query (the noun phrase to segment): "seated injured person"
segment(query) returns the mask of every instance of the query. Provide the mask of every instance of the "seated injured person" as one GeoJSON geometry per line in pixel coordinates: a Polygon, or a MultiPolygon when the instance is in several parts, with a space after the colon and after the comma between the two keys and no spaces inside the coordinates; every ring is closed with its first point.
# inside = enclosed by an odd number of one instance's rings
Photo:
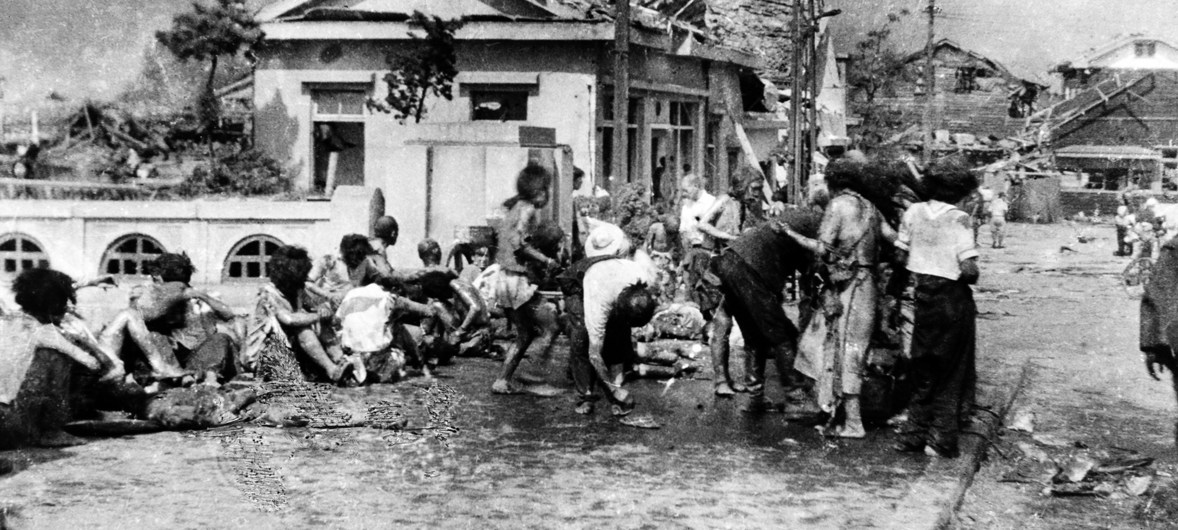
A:
{"type": "MultiPolygon", "coordinates": [[[[395,382],[405,376],[406,350],[412,351],[416,343],[403,321],[411,319],[428,320],[437,318],[435,309],[390,292],[391,280],[383,278],[380,282],[350,289],[344,297],[336,313],[336,320],[340,328],[341,345],[345,353],[360,359],[355,378],[360,384],[385,383],[395,382]]],[[[429,368],[423,368],[427,376],[429,368]]]]}
{"type": "Polygon", "coordinates": [[[81,441],[61,431],[62,426],[70,420],[69,406],[71,374],[76,363],[88,371],[107,374],[102,379],[117,378],[122,372],[122,367],[101,351],[88,351],[75,344],[64,335],[59,327],[75,300],[73,281],[68,275],[51,269],[30,269],[19,274],[13,284],[15,299],[21,310],[8,312],[0,318],[0,334],[5,338],[0,343],[0,449],[9,449],[23,445],[58,446],[77,444],[81,441]]]}
{"type": "MultiPolygon", "coordinates": [[[[434,307],[438,317],[422,321],[422,326],[426,336],[440,338],[445,344],[438,346],[452,351],[456,355],[465,357],[486,355],[492,345],[491,318],[486,303],[476,288],[468,281],[439,274],[430,274],[421,280],[422,295],[430,306],[434,307]]],[[[426,268],[441,266],[442,253],[440,245],[432,239],[424,239],[418,246],[419,257],[426,268]]]]}
{"type": "Polygon", "coordinates": [[[128,364],[138,380],[145,384],[151,379],[163,380],[181,378],[194,374],[206,383],[215,385],[235,376],[234,354],[237,347],[232,337],[217,330],[217,322],[231,322],[237,317],[230,307],[208,292],[193,288],[190,284],[195,268],[186,254],[164,253],[145,267],[152,277],[152,283],[132,290],[130,307],[116,315],[105,327],[100,336],[102,346],[118,355],[128,364]]]}
{"type": "Polygon", "coordinates": [[[330,302],[309,292],[306,287],[312,261],[304,248],[295,246],[282,246],[272,253],[268,268],[270,281],[260,287],[255,308],[249,319],[246,343],[242,356],[244,364],[256,367],[257,376],[263,380],[280,381],[325,379],[337,383],[344,383],[362,361],[357,358],[346,358],[335,335],[332,323],[336,313],[330,302]]]}

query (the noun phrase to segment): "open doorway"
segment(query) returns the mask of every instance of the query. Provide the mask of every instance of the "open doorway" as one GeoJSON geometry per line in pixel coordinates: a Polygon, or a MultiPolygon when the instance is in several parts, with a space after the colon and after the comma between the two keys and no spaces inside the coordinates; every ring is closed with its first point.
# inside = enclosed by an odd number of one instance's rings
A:
{"type": "Polygon", "coordinates": [[[314,125],[314,175],[311,192],[329,197],[336,187],[344,185],[364,185],[364,124],[360,122],[327,122],[317,121],[314,125]]]}

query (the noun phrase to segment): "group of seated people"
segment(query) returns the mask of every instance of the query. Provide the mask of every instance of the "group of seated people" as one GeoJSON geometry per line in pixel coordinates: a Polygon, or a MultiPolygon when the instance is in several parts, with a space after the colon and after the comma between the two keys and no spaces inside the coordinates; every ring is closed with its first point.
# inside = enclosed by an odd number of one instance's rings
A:
{"type": "Polygon", "coordinates": [[[29,269],[18,275],[12,285],[18,310],[0,308],[0,327],[11,339],[0,350],[0,448],[26,444],[52,445],[70,438],[60,431],[80,393],[104,410],[142,411],[147,400],[166,389],[196,385],[216,386],[238,377],[269,381],[324,381],[348,386],[396,381],[415,371],[428,378],[434,366],[457,356],[483,356],[493,354],[491,316],[484,298],[470,282],[442,265],[441,246],[430,239],[420,243],[421,268],[394,270],[383,252],[397,240],[396,220],[382,216],[374,226],[375,237],[353,234],[342,237],[339,255],[313,260],[304,247],[282,246],[273,253],[268,264],[269,281],[260,286],[252,310],[242,316],[215,295],[190,285],[195,269],[186,254],[162,253],[147,268],[152,281],[132,289],[128,306],[94,332],[75,310],[77,288],[114,282],[109,278],[78,284],[65,273],[49,269],[29,269]]]}

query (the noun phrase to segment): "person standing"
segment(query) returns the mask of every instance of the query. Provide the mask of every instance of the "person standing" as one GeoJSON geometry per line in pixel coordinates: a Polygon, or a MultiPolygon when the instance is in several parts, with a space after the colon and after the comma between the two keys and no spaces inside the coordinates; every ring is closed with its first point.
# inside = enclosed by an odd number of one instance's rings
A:
{"type": "Polygon", "coordinates": [[[915,279],[915,318],[911,351],[911,376],[913,389],[908,418],[895,449],[904,452],[930,451],[945,458],[958,456],[958,436],[973,398],[976,382],[976,308],[970,286],[978,281],[979,271],[970,215],[953,205],[967,196],[977,185],[976,177],[959,161],[948,161],[933,165],[922,182],[931,200],[913,205],[905,212],[896,246],[902,260],[915,279]]]}
{"type": "MultiPolygon", "coordinates": [[[[1160,380],[1159,375],[1169,370],[1174,388],[1178,393],[1178,363],[1175,358],[1174,346],[1178,341],[1178,281],[1178,239],[1171,239],[1162,245],[1156,261],[1151,270],[1150,280],[1145,286],[1145,290],[1140,307],[1140,325],[1139,348],[1143,355],[1148,375],[1156,381],[1160,380]]],[[[1175,422],[1175,442],[1178,447],[1178,422],[1175,422]]]]}
{"type": "Polygon", "coordinates": [[[498,231],[496,263],[500,268],[490,280],[495,304],[502,308],[518,333],[516,340],[507,353],[500,376],[493,383],[491,391],[497,394],[509,394],[517,391],[512,382],[514,374],[530,345],[538,338],[541,345],[542,358],[546,357],[559,327],[554,312],[550,311],[538,290],[537,270],[554,271],[560,265],[555,256],[546,255],[532,241],[540,226],[540,211],[548,203],[552,177],[549,171],[541,166],[529,164],[516,177],[516,195],[503,202],[507,212],[498,231]]]}
{"type": "MultiPolygon", "coordinates": [[[[703,217],[698,228],[712,238],[713,259],[719,256],[728,245],[743,233],[767,222],[763,205],[763,191],[764,181],[760,174],[747,165],[732,184],[732,193],[719,196],[712,207],[703,217]]],[[[733,326],[732,316],[724,309],[722,299],[712,314],[704,312],[705,318],[711,316],[712,328],[709,338],[714,374],[714,393],[719,396],[730,396],[747,389],[744,385],[733,382],[729,367],[730,351],[729,340],[733,326]]],[[[713,290],[717,288],[704,280],[698,285],[690,286],[694,290],[713,290]]],[[[713,298],[705,295],[692,297],[698,302],[713,298]]],[[[701,310],[705,309],[701,302],[701,310]]]]}
{"type": "Polygon", "coordinates": [[[825,266],[824,308],[831,330],[823,361],[824,368],[816,375],[819,405],[835,419],[839,408],[845,413],[843,423],[825,430],[826,435],[848,438],[863,438],[866,434],[862,421],[860,397],[867,352],[876,326],[879,292],[875,271],[883,239],[894,240],[895,235],[874,204],[860,193],[866,189],[866,177],[862,163],[843,158],[832,162],[826,169],[826,182],[832,197],[826,210],[816,240],[786,229],[786,233],[820,258],[825,266]]]}
{"type": "Polygon", "coordinates": [[[711,208],[716,198],[702,188],[702,183],[698,176],[689,173],[680,180],[681,201],[679,233],[685,253],[703,247],[706,241],[705,235],[698,227],[701,219],[711,208]]]}
{"type": "Polygon", "coordinates": [[[992,239],[992,248],[997,249],[1005,248],[1004,242],[1005,234],[1006,217],[1009,209],[1009,206],[1006,201],[1004,192],[999,192],[991,202],[989,207],[989,211],[992,239]]]}

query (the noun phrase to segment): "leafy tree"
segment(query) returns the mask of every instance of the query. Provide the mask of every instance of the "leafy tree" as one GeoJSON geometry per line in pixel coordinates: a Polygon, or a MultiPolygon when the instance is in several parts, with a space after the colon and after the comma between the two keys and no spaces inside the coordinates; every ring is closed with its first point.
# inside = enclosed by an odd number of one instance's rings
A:
{"type": "Polygon", "coordinates": [[[211,134],[219,114],[219,105],[214,93],[214,82],[221,57],[233,57],[259,43],[263,37],[263,33],[242,0],[220,0],[202,1],[192,3],[193,11],[175,15],[171,30],[156,32],[156,39],[181,61],[210,61],[207,79],[198,100],[198,111],[205,128],[206,141],[210,147],[210,157],[212,157],[211,134]]]}
{"type": "Polygon", "coordinates": [[[410,22],[424,29],[424,37],[410,32],[412,43],[386,56],[386,61],[391,71],[383,77],[389,88],[389,92],[383,102],[379,101],[370,102],[370,106],[385,112],[396,112],[397,119],[402,122],[411,117],[419,124],[426,113],[425,104],[429,97],[440,97],[451,101],[453,80],[458,72],[454,33],[463,23],[458,20],[446,20],[415,11],[410,22]]]}
{"type": "Polygon", "coordinates": [[[867,33],[865,39],[855,44],[855,51],[852,55],[848,74],[848,84],[852,89],[852,96],[861,95],[867,104],[872,104],[880,93],[891,89],[897,81],[903,78],[905,67],[904,58],[895,50],[890,41],[893,25],[900,21],[903,16],[910,14],[906,9],[896,13],[888,13],[888,22],[882,26],[867,33]]]}

